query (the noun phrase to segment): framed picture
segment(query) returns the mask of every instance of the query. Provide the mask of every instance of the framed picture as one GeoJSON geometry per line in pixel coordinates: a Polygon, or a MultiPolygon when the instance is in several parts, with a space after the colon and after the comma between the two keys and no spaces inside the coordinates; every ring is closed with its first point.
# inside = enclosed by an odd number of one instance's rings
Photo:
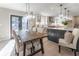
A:
{"type": "Polygon", "coordinates": [[[54,18],[53,17],[49,17],[49,21],[50,23],[54,23],[54,18]]]}

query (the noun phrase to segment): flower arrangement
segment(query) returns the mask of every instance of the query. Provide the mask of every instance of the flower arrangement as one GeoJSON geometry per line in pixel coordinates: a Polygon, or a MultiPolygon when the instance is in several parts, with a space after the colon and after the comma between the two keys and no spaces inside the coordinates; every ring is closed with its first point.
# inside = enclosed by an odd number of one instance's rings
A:
{"type": "Polygon", "coordinates": [[[63,21],[62,24],[67,25],[68,23],[68,21],[63,21]]]}

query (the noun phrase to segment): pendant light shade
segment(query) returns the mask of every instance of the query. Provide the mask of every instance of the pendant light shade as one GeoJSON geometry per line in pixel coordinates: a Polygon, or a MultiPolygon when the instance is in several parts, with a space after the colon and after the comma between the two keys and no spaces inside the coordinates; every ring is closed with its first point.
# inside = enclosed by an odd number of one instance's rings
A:
{"type": "Polygon", "coordinates": [[[34,19],[35,17],[33,13],[32,11],[31,13],[30,7],[30,3],[26,3],[26,15],[25,16],[29,19],[34,19]]]}
{"type": "Polygon", "coordinates": [[[68,10],[67,13],[68,20],[72,20],[72,16],[70,16],[70,10],[68,10]]]}
{"type": "Polygon", "coordinates": [[[62,19],[63,18],[63,14],[62,7],[64,5],[60,4],[60,11],[59,18],[62,19]]]}
{"type": "Polygon", "coordinates": [[[66,22],[67,18],[67,8],[64,8],[64,19],[66,22]]]}

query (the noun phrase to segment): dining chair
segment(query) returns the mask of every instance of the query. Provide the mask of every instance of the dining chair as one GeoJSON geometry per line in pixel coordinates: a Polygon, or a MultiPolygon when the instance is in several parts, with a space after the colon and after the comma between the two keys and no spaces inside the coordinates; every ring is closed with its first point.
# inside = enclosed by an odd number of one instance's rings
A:
{"type": "MultiPolygon", "coordinates": [[[[74,37],[73,36],[73,40],[69,43],[68,41],[70,40],[69,39],[69,36],[65,38],[62,39],[61,37],[59,40],[59,53],[61,50],[61,46],[69,48],[73,50],[74,52],[75,57],[76,56],[76,52],[79,51],[79,29],[75,29],[77,28],[73,29],[72,33],[74,37]],[[67,41],[67,38],[68,40],[67,42],[66,39],[67,41]]],[[[70,38],[71,40],[71,37],[70,38]]]]}
{"type": "MultiPolygon", "coordinates": [[[[13,36],[15,40],[15,52],[18,57],[20,54],[23,54],[23,43],[19,40],[21,39],[20,36],[19,37],[13,29],[13,36]]],[[[32,45],[31,42],[27,42],[26,45],[26,55],[30,54],[31,52],[32,45]]]]}
{"type": "Polygon", "coordinates": [[[41,47],[40,40],[38,39],[33,41],[34,50],[32,51],[36,51],[40,49],[41,47]]]}
{"type": "Polygon", "coordinates": [[[19,55],[19,50],[20,44],[19,46],[20,42],[19,44],[19,39],[15,31],[13,30],[12,34],[13,32],[13,37],[15,40],[15,52],[17,55],[18,57],[19,55]]]}
{"type": "Polygon", "coordinates": [[[47,33],[47,29],[44,27],[37,27],[37,32],[42,33],[47,33]]]}
{"type": "MultiPolygon", "coordinates": [[[[36,51],[40,49],[41,47],[40,40],[38,39],[36,40],[34,40],[33,43],[33,51],[36,51]]],[[[42,33],[46,34],[47,32],[46,33],[46,28],[41,27],[37,27],[37,33],[42,33]]]]}

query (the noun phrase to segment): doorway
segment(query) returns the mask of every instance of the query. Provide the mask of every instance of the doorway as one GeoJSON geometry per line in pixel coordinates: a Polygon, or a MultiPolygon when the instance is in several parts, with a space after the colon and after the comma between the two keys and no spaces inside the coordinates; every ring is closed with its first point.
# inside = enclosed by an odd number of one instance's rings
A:
{"type": "Polygon", "coordinates": [[[12,30],[16,30],[15,31],[17,34],[21,29],[22,31],[22,16],[12,15],[10,17],[10,38],[12,39],[13,38],[12,35],[12,30]]]}

